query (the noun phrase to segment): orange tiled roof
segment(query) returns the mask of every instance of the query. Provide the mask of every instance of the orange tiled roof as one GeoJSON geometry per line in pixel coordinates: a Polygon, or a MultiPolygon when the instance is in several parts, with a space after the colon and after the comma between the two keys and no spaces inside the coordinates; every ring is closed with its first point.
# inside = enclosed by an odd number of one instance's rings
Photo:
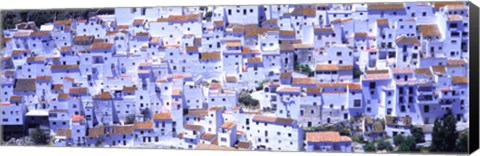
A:
{"type": "Polygon", "coordinates": [[[202,52],[204,53],[200,53],[200,60],[217,60],[221,58],[221,53],[219,52],[202,52]]]}
{"type": "Polygon", "coordinates": [[[116,125],[118,126],[114,126],[113,129],[113,133],[116,134],[124,135],[125,134],[132,134],[134,129],[134,126],[132,125],[128,125],[124,126],[116,125]]]}
{"type": "Polygon", "coordinates": [[[236,124],[232,122],[224,122],[221,127],[221,128],[232,129],[236,124]]]}
{"type": "Polygon", "coordinates": [[[260,115],[256,115],[251,119],[255,121],[268,122],[278,123],[290,125],[294,123],[295,120],[288,118],[277,117],[271,116],[260,115]]]}
{"type": "Polygon", "coordinates": [[[184,127],[186,130],[191,130],[200,131],[203,127],[199,125],[189,124],[185,124],[184,127]]]}
{"type": "Polygon", "coordinates": [[[433,37],[441,36],[441,32],[437,24],[426,24],[422,25],[419,25],[419,30],[422,36],[430,37],[434,36],[433,37]]]}
{"type": "Polygon", "coordinates": [[[315,68],[316,71],[331,71],[348,70],[353,70],[353,66],[351,65],[344,65],[328,64],[317,64],[315,68]]]}
{"type": "Polygon", "coordinates": [[[103,92],[102,92],[99,94],[94,96],[95,99],[99,99],[106,100],[112,99],[112,95],[109,93],[111,92],[105,91],[103,92]]]}
{"type": "Polygon", "coordinates": [[[464,76],[452,76],[451,79],[452,79],[452,83],[455,84],[468,84],[468,78],[464,76]]]}
{"type": "Polygon", "coordinates": [[[153,127],[153,122],[135,122],[134,125],[134,129],[153,129],[154,125],[153,127]]]}
{"type": "Polygon", "coordinates": [[[162,112],[158,113],[154,114],[154,115],[153,119],[156,120],[171,120],[172,118],[171,113],[169,112],[162,112]]]}
{"type": "Polygon", "coordinates": [[[349,137],[344,136],[340,136],[339,132],[327,131],[329,132],[307,132],[306,135],[306,141],[309,142],[351,142],[351,138],[349,137]]]}
{"type": "Polygon", "coordinates": [[[370,10],[404,10],[405,8],[403,3],[368,3],[367,5],[367,9],[370,10]]]}
{"type": "Polygon", "coordinates": [[[298,87],[293,87],[281,86],[283,87],[279,87],[277,90],[277,92],[289,92],[300,93],[301,89],[298,87]]]}

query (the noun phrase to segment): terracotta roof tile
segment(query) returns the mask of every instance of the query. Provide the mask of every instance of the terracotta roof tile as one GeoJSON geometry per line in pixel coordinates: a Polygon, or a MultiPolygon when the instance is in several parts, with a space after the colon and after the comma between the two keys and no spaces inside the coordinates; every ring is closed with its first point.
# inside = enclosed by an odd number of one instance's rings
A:
{"type": "Polygon", "coordinates": [[[403,68],[392,68],[392,73],[397,74],[413,74],[415,70],[414,68],[405,67],[403,68]]]}
{"type": "Polygon", "coordinates": [[[71,138],[72,136],[72,130],[69,128],[58,128],[56,132],[56,136],[66,137],[67,138],[71,138]]]}
{"type": "Polygon", "coordinates": [[[187,114],[184,116],[194,116],[198,118],[203,118],[208,115],[208,110],[206,109],[188,109],[187,114]]]}
{"type": "Polygon", "coordinates": [[[261,63],[262,62],[262,58],[258,57],[252,57],[247,59],[247,63],[261,63]]]}
{"type": "Polygon", "coordinates": [[[88,129],[88,137],[92,138],[96,138],[100,136],[105,134],[105,127],[103,126],[96,126],[98,127],[93,127],[88,129]]]}
{"type": "Polygon", "coordinates": [[[381,19],[377,19],[376,21],[377,25],[382,26],[388,26],[389,24],[389,23],[388,19],[383,18],[381,19]]]}
{"type": "Polygon", "coordinates": [[[138,25],[143,25],[145,20],[143,19],[134,19],[133,23],[131,24],[138,25]]]}
{"type": "Polygon", "coordinates": [[[418,37],[411,37],[403,36],[403,35],[401,36],[396,38],[395,41],[398,44],[410,44],[418,46],[420,45],[420,41],[416,38],[418,37]]]}
{"type": "Polygon", "coordinates": [[[230,129],[232,129],[236,124],[233,122],[224,122],[221,126],[221,128],[230,129]]]}
{"type": "Polygon", "coordinates": [[[298,16],[316,16],[316,8],[295,8],[291,13],[291,15],[298,16]]]}
{"type": "Polygon", "coordinates": [[[444,7],[448,5],[463,5],[463,2],[459,1],[447,1],[445,2],[433,2],[433,7],[436,9],[440,9],[438,8],[444,7]]]}
{"type": "Polygon", "coordinates": [[[316,82],[317,81],[313,78],[308,77],[304,78],[298,77],[297,78],[293,78],[292,80],[292,84],[301,85],[315,84],[316,82]]]}
{"type": "Polygon", "coordinates": [[[201,137],[202,140],[209,140],[209,141],[214,139],[218,136],[216,134],[210,133],[204,133],[201,137]]]}
{"type": "Polygon", "coordinates": [[[464,59],[449,59],[447,60],[447,64],[448,66],[452,66],[465,65],[469,63],[464,59]]]}
{"type": "Polygon", "coordinates": [[[416,70],[415,68],[415,73],[418,74],[420,74],[425,75],[429,77],[433,77],[433,75],[432,71],[428,68],[417,68],[416,70]]]}
{"type": "Polygon", "coordinates": [[[102,92],[101,93],[94,96],[95,99],[107,100],[112,99],[112,96],[110,92],[106,91],[102,92]]]}
{"type": "Polygon", "coordinates": [[[221,59],[221,53],[219,52],[202,52],[204,53],[200,53],[200,60],[217,60],[221,59]]]}
{"type": "Polygon", "coordinates": [[[117,125],[118,126],[114,126],[113,129],[113,134],[123,135],[128,134],[132,134],[134,129],[134,126],[132,125],[127,125],[123,126],[117,125]]]}
{"type": "Polygon", "coordinates": [[[153,119],[156,120],[172,120],[172,116],[170,112],[161,112],[159,113],[155,113],[153,119]]]}
{"type": "Polygon", "coordinates": [[[191,130],[200,131],[204,128],[203,127],[199,125],[189,124],[185,124],[184,127],[186,130],[191,130]]]}
{"type": "Polygon", "coordinates": [[[334,33],[334,31],[332,27],[326,27],[324,28],[314,28],[314,32],[317,33],[334,33]]]}
{"type": "Polygon", "coordinates": [[[316,71],[332,71],[349,70],[353,70],[353,66],[351,65],[344,65],[328,64],[317,64],[315,68],[316,71]]]}
{"type": "Polygon", "coordinates": [[[300,87],[292,87],[282,86],[278,88],[277,91],[278,92],[285,92],[296,93],[300,93],[301,90],[300,87]]]}
{"type": "Polygon", "coordinates": [[[78,122],[84,119],[84,116],[80,115],[75,115],[71,117],[73,123],[74,122],[78,122]]]}
{"type": "Polygon", "coordinates": [[[434,37],[441,36],[441,32],[437,24],[426,24],[422,25],[418,25],[419,29],[420,32],[422,36],[430,37],[434,37]]]}
{"type": "Polygon", "coordinates": [[[452,83],[455,84],[468,84],[468,78],[464,76],[452,76],[451,79],[452,79],[452,83]]]}
{"type": "Polygon", "coordinates": [[[277,25],[278,22],[277,19],[271,19],[267,20],[263,22],[262,21],[262,25],[277,25]]]}
{"type": "Polygon", "coordinates": [[[322,89],[318,87],[310,87],[306,89],[306,92],[310,94],[317,94],[321,93],[322,89]]]}
{"type": "Polygon", "coordinates": [[[30,36],[36,37],[43,36],[49,36],[50,34],[50,32],[48,31],[38,31],[30,33],[30,36]]]}
{"type": "Polygon", "coordinates": [[[367,9],[370,10],[404,10],[405,8],[403,3],[368,3],[367,5],[367,9]]]}
{"type": "Polygon", "coordinates": [[[69,95],[65,93],[61,93],[57,95],[59,96],[56,98],[61,99],[68,99],[69,97],[69,95]]]}
{"type": "Polygon", "coordinates": [[[438,73],[445,73],[446,71],[446,67],[444,66],[433,66],[431,67],[433,72],[438,73]]]}
{"type": "Polygon", "coordinates": [[[38,81],[50,81],[52,78],[53,77],[48,75],[45,75],[41,76],[37,76],[36,79],[38,81]]]}
{"type": "Polygon", "coordinates": [[[272,116],[256,115],[251,119],[254,121],[266,122],[277,123],[281,124],[292,125],[295,121],[295,120],[288,118],[276,117],[272,116]]]}
{"type": "Polygon", "coordinates": [[[242,150],[246,150],[251,148],[252,147],[252,143],[249,141],[239,141],[236,146],[237,146],[238,149],[242,150]]]}
{"type": "Polygon", "coordinates": [[[54,22],[54,25],[69,25],[73,23],[73,20],[58,20],[54,22]]]}
{"type": "Polygon", "coordinates": [[[280,30],[280,36],[295,36],[295,31],[291,30],[280,30]]]}
{"type": "Polygon", "coordinates": [[[59,91],[63,90],[63,84],[53,84],[52,86],[52,90],[57,91],[59,91]]]}
{"type": "Polygon", "coordinates": [[[342,136],[341,137],[339,132],[330,131],[326,131],[328,132],[307,132],[306,135],[306,141],[309,142],[351,142],[351,141],[350,137],[342,136]]]}
{"type": "Polygon", "coordinates": [[[74,88],[70,88],[69,91],[70,94],[84,94],[88,92],[88,88],[86,87],[72,87],[74,88]]]}
{"type": "Polygon", "coordinates": [[[93,42],[95,38],[94,36],[75,36],[73,40],[75,42],[89,42],[93,43],[93,42]]]}
{"type": "Polygon", "coordinates": [[[292,72],[290,71],[286,72],[284,72],[280,73],[280,78],[283,79],[291,79],[292,77],[292,72]]]}
{"type": "Polygon", "coordinates": [[[14,95],[10,96],[10,101],[13,102],[22,102],[23,98],[24,97],[20,96],[19,96],[14,95]]]}
{"type": "Polygon", "coordinates": [[[235,148],[225,146],[221,146],[213,144],[206,144],[200,143],[195,146],[195,150],[235,150],[235,148]]]}
{"type": "Polygon", "coordinates": [[[154,125],[153,127],[153,122],[135,122],[134,125],[134,129],[153,129],[154,125]]]}
{"type": "Polygon", "coordinates": [[[238,81],[236,77],[237,76],[226,76],[226,82],[231,82],[229,83],[237,82],[238,81]]]}
{"type": "Polygon", "coordinates": [[[124,92],[131,92],[129,93],[134,92],[137,90],[136,86],[124,86],[122,90],[124,92]]]}
{"type": "Polygon", "coordinates": [[[360,84],[350,83],[352,84],[348,84],[348,88],[350,91],[354,90],[358,90],[357,91],[362,89],[362,86],[360,84]]]}

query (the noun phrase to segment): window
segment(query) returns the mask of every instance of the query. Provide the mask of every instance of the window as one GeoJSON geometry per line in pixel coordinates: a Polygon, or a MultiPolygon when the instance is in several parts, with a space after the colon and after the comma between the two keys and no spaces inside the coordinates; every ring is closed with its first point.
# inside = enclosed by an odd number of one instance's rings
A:
{"type": "Polygon", "coordinates": [[[424,112],[427,113],[429,112],[429,105],[424,105],[424,112]]]}
{"type": "Polygon", "coordinates": [[[355,99],[354,102],[354,107],[361,107],[361,100],[359,99],[355,99]]]}

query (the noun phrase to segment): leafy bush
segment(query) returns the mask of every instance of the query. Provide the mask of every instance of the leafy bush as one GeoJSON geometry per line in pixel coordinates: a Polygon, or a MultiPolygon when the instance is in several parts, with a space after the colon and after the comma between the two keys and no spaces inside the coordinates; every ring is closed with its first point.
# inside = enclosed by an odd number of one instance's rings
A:
{"type": "Polygon", "coordinates": [[[364,151],[367,152],[375,152],[376,151],[375,144],[372,142],[370,142],[366,144],[363,146],[364,151]]]}
{"type": "Polygon", "coordinates": [[[49,135],[39,128],[37,128],[35,129],[31,132],[29,136],[32,142],[36,145],[45,145],[49,144],[50,139],[51,139],[49,135]]]}
{"type": "Polygon", "coordinates": [[[403,139],[405,140],[399,145],[398,150],[398,151],[403,152],[417,151],[416,145],[416,141],[415,143],[416,138],[412,136],[409,136],[403,139]]]}
{"type": "Polygon", "coordinates": [[[435,152],[450,152],[455,151],[456,147],[456,141],[458,136],[458,132],[456,130],[456,119],[454,115],[450,112],[447,114],[442,118],[439,118],[435,121],[432,133],[432,143],[430,149],[430,151],[435,152]]]}
{"type": "Polygon", "coordinates": [[[355,142],[362,143],[366,143],[363,136],[361,135],[355,135],[351,137],[352,141],[355,142]]]}
{"type": "Polygon", "coordinates": [[[379,140],[377,144],[377,150],[383,150],[392,151],[393,149],[393,148],[390,142],[388,141],[383,140],[379,140]]]}
{"type": "Polygon", "coordinates": [[[238,100],[239,104],[249,108],[255,108],[259,106],[259,101],[255,99],[252,98],[250,94],[245,93],[241,93],[239,96],[238,100]]]}
{"type": "Polygon", "coordinates": [[[363,75],[363,73],[360,69],[356,68],[354,68],[354,78],[360,78],[361,75],[363,75]]]}
{"type": "Polygon", "coordinates": [[[135,121],[135,115],[133,114],[131,114],[127,116],[125,121],[124,124],[133,124],[135,121]]]}
{"type": "Polygon", "coordinates": [[[424,135],[422,128],[418,127],[414,127],[411,129],[411,133],[413,137],[415,137],[416,140],[415,141],[416,143],[420,143],[425,142],[424,135]]]}
{"type": "Polygon", "coordinates": [[[469,137],[468,132],[464,132],[466,133],[462,133],[459,137],[456,142],[456,151],[459,152],[468,152],[468,139],[469,137]]]}
{"type": "Polygon", "coordinates": [[[397,135],[393,137],[394,144],[395,146],[399,146],[401,144],[405,141],[405,137],[402,135],[397,135]]]}

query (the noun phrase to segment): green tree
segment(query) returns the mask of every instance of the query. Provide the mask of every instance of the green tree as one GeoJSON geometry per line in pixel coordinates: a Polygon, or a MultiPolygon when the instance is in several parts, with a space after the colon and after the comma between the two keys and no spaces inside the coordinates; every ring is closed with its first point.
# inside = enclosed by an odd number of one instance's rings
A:
{"type": "Polygon", "coordinates": [[[456,141],[454,140],[457,140],[458,134],[456,130],[456,120],[454,116],[451,112],[449,112],[442,118],[436,119],[433,129],[432,134],[432,143],[430,149],[430,151],[435,152],[451,152],[455,150],[456,141]]]}
{"type": "Polygon", "coordinates": [[[205,13],[204,19],[208,21],[210,21],[213,14],[212,11],[209,11],[205,13]]]}
{"type": "Polygon", "coordinates": [[[144,116],[144,121],[147,121],[151,119],[152,113],[152,112],[149,108],[145,108],[142,112],[143,118],[144,116]]]}
{"type": "Polygon", "coordinates": [[[133,124],[135,121],[135,115],[133,114],[131,114],[127,116],[125,121],[124,124],[133,124]]]}
{"type": "Polygon", "coordinates": [[[465,133],[462,133],[459,137],[456,142],[456,151],[459,152],[468,152],[468,132],[463,132],[465,133]]]}
{"type": "Polygon", "coordinates": [[[363,146],[364,151],[367,152],[375,152],[376,151],[375,144],[372,142],[370,142],[366,144],[363,146]]]}
{"type": "Polygon", "coordinates": [[[402,143],[399,144],[398,151],[401,152],[417,151],[416,144],[416,138],[413,136],[409,136],[404,138],[402,143]]]}
{"type": "Polygon", "coordinates": [[[390,142],[388,141],[383,140],[379,140],[377,143],[377,150],[379,150],[384,151],[382,150],[392,151],[393,149],[393,148],[390,142]]]}
{"type": "Polygon", "coordinates": [[[361,75],[363,75],[363,73],[360,69],[356,68],[354,68],[354,78],[360,78],[361,75]]]}
{"type": "Polygon", "coordinates": [[[405,137],[402,135],[397,135],[393,137],[393,141],[395,146],[399,146],[401,144],[405,141],[405,137]]]}
{"type": "Polygon", "coordinates": [[[355,142],[362,143],[366,143],[364,138],[363,135],[355,135],[351,137],[352,141],[355,142]]]}
{"type": "Polygon", "coordinates": [[[39,128],[36,128],[31,132],[29,136],[32,141],[35,145],[48,145],[50,140],[50,136],[38,127],[39,128]]]}
{"type": "Polygon", "coordinates": [[[424,135],[424,133],[422,129],[423,128],[417,127],[414,126],[411,130],[411,133],[413,137],[415,137],[416,140],[415,141],[416,143],[420,143],[425,142],[424,135]]]}
{"type": "Polygon", "coordinates": [[[294,66],[294,70],[308,75],[309,77],[314,76],[314,71],[310,68],[311,67],[305,64],[299,64],[294,66]]]}
{"type": "Polygon", "coordinates": [[[241,93],[239,96],[238,100],[239,104],[249,108],[255,108],[259,106],[259,101],[255,99],[252,98],[250,94],[245,93],[241,93]]]}

